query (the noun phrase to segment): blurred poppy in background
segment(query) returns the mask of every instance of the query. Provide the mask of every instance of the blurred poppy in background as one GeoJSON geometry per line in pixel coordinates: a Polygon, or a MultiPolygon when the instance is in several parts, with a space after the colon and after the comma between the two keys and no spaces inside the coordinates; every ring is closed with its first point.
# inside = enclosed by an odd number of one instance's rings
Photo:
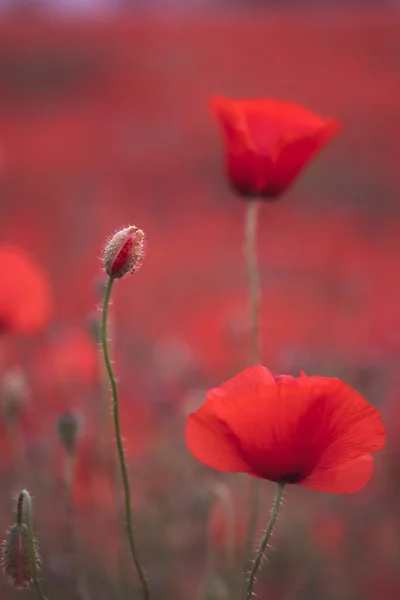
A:
{"type": "Polygon", "coordinates": [[[71,389],[73,385],[90,386],[98,381],[100,358],[98,348],[90,336],[83,331],[77,328],[70,327],[54,333],[36,353],[35,371],[35,377],[42,390],[59,390],[65,387],[71,389]]]}
{"type": "Polygon", "coordinates": [[[212,111],[221,128],[226,152],[226,165],[228,177],[233,187],[241,196],[274,200],[289,187],[302,170],[318,152],[327,144],[340,128],[339,122],[331,118],[324,118],[296,104],[272,99],[246,100],[232,100],[218,96],[210,102],[212,111]]]}
{"type": "Polygon", "coordinates": [[[368,403],[360,394],[338,379],[319,377],[308,377],[302,373],[300,379],[289,376],[274,376],[266,367],[254,366],[243,371],[220,387],[209,391],[205,404],[189,416],[186,429],[187,447],[199,461],[215,469],[226,472],[246,472],[253,476],[281,483],[296,483],[320,491],[335,493],[353,493],[364,487],[372,475],[373,462],[370,454],[382,448],[385,440],[385,429],[378,411],[368,403]]]}
{"type": "Polygon", "coordinates": [[[49,281],[44,271],[27,252],[18,247],[2,246],[0,250],[0,270],[2,274],[0,285],[0,333],[36,333],[45,327],[52,315],[52,299],[49,281]]]}

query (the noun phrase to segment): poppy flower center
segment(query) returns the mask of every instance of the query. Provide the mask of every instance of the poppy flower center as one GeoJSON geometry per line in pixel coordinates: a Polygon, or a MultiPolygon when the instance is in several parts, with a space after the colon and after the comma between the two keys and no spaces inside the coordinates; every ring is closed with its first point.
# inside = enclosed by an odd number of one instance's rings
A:
{"type": "Polygon", "coordinates": [[[293,473],[289,473],[282,477],[280,481],[280,483],[285,484],[293,484],[297,483],[303,479],[303,477],[299,472],[295,472],[293,473]]]}

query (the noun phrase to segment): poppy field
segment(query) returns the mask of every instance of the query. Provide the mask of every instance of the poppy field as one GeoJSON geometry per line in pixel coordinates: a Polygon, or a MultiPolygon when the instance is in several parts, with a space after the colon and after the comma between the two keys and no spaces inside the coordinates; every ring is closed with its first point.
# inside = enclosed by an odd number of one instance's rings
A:
{"type": "Polygon", "coordinates": [[[106,16],[61,17],[44,10],[15,9],[0,15],[0,524],[2,531],[0,597],[5,600],[36,596],[41,600],[252,600],[397,600],[400,593],[400,394],[400,287],[397,283],[400,253],[400,144],[399,11],[393,6],[360,5],[356,7],[219,7],[184,11],[126,8],[106,16]]]}

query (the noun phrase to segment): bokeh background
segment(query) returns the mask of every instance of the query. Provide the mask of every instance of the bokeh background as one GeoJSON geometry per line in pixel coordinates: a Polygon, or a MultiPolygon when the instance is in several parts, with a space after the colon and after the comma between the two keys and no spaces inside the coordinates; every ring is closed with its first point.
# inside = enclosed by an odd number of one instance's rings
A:
{"type": "MultiPolygon", "coordinates": [[[[244,203],[232,195],[224,176],[219,132],[209,116],[208,102],[215,92],[234,97],[269,96],[295,101],[342,122],[343,130],[281,202],[262,207],[258,243],[262,285],[263,363],[276,372],[318,374],[342,377],[382,411],[389,433],[387,446],[377,459],[374,478],[363,491],[351,497],[334,497],[292,487],[288,493],[267,566],[258,583],[258,597],[273,600],[397,600],[400,594],[400,371],[400,168],[400,16],[396,2],[291,2],[287,0],[219,2],[94,2],[2,2],[0,17],[0,296],[2,408],[0,427],[0,526],[4,531],[13,521],[13,494],[26,486],[33,493],[36,528],[43,556],[42,574],[48,599],[91,600],[141,598],[117,517],[121,493],[112,453],[114,441],[109,425],[109,399],[96,340],[103,280],[100,258],[105,239],[117,228],[132,223],[144,229],[148,239],[146,260],[137,274],[116,284],[112,314],[112,349],[120,387],[122,424],[131,476],[137,539],[154,598],[231,600],[239,585],[224,569],[224,553],[228,535],[226,515],[218,498],[226,495],[233,505],[236,574],[242,573],[241,555],[249,506],[249,479],[243,476],[223,476],[197,464],[184,446],[185,416],[203,402],[205,391],[225,380],[248,364],[249,326],[243,244],[244,203]],[[65,504],[66,455],[57,431],[58,418],[66,411],[74,411],[82,427],[73,468],[72,493],[76,534],[75,559],[70,548],[71,515],[65,504]],[[44,271],[43,300],[10,284],[19,272],[10,256],[22,248],[44,271]],[[6,327],[1,310],[9,297],[35,320],[35,311],[43,311],[35,327],[6,327]]],[[[266,521],[274,487],[264,482],[260,528],[266,521]]],[[[29,592],[17,592],[1,581],[0,598],[11,600],[29,592]]]]}

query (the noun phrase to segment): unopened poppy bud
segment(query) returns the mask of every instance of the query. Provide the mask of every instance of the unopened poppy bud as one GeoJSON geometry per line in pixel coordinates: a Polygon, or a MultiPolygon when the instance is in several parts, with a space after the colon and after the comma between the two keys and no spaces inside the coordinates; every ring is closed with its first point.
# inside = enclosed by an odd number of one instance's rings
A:
{"type": "Polygon", "coordinates": [[[22,370],[18,368],[14,368],[7,371],[4,375],[1,383],[2,399],[2,411],[5,421],[10,422],[18,421],[22,411],[28,400],[29,392],[25,376],[22,370]]]}
{"type": "MultiPolygon", "coordinates": [[[[19,589],[25,589],[29,587],[33,579],[29,551],[29,539],[27,526],[23,523],[17,523],[8,529],[6,540],[3,542],[1,563],[3,571],[8,578],[13,587],[19,589]]],[[[36,569],[38,569],[40,561],[38,550],[36,542],[34,545],[36,565],[36,569]]]]}
{"type": "Polygon", "coordinates": [[[105,247],[103,261],[105,270],[109,277],[116,278],[120,278],[129,273],[134,273],[139,266],[143,257],[144,251],[145,236],[143,231],[134,226],[130,226],[117,232],[110,238],[105,247]]]}
{"type": "Polygon", "coordinates": [[[25,524],[15,524],[8,530],[6,539],[3,543],[2,554],[2,563],[3,571],[8,578],[12,586],[18,589],[24,589],[29,587],[31,580],[31,574],[30,561],[28,547],[28,532],[25,524]]]}
{"type": "Polygon", "coordinates": [[[58,419],[58,431],[59,437],[61,441],[65,448],[66,452],[70,454],[74,454],[76,447],[77,440],[78,440],[81,428],[81,420],[78,415],[71,411],[67,411],[61,415],[58,419]]]}
{"type": "Polygon", "coordinates": [[[8,529],[6,538],[2,545],[1,556],[1,566],[4,573],[13,587],[19,589],[25,589],[29,587],[31,583],[34,583],[40,597],[43,598],[43,594],[40,583],[38,579],[38,573],[40,569],[41,558],[39,552],[38,544],[34,535],[31,497],[28,491],[24,488],[16,497],[16,522],[8,529]],[[22,522],[25,512],[26,524],[22,522]]]}

